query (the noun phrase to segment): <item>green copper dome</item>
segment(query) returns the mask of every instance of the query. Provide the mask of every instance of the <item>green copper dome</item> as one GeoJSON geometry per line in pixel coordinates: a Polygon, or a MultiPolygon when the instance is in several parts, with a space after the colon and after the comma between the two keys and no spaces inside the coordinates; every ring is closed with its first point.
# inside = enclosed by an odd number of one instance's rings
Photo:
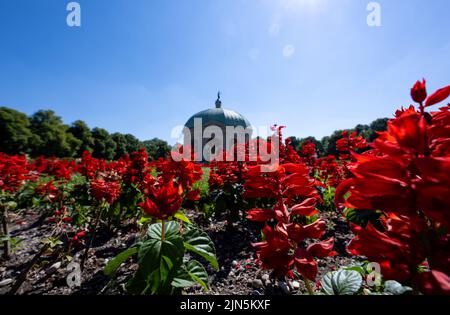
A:
{"type": "Polygon", "coordinates": [[[202,111],[194,115],[186,122],[185,126],[188,128],[194,128],[194,119],[198,118],[202,118],[202,125],[205,126],[216,123],[221,123],[227,126],[241,126],[247,128],[251,126],[249,121],[245,117],[238,113],[232,110],[222,108],[220,98],[220,92],[218,98],[216,102],[216,108],[213,108],[202,111]]]}

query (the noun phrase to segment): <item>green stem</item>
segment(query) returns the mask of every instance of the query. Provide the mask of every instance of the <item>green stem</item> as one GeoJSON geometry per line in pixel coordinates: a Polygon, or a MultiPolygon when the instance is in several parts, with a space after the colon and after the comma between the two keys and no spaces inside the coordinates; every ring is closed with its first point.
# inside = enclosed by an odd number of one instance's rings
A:
{"type": "Polygon", "coordinates": [[[85,268],[84,267],[84,265],[88,255],[88,252],[91,247],[96,234],[96,232],[101,215],[102,214],[104,209],[106,206],[103,204],[102,203],[100,211],[98,211],[93,229],[92,234],[88,243],[85,249],[85,251],[80,264],[81,269],[85,268]]]}
{"type": "Polygon", "coordinates": [[[305,284],[307,290],[310,296],[311,295],[315,295],[314,292],[314,291],[311,286],[310,282],[307,278],[303,277],[303,280],[305,284]]]}
{"type": "MultiPolygon", "coordinates": [[[[2,224],[3,233],[6,238],[9,237],[8,215],[7,209],[2,204],[1,208],[3,217],[1,218],[2,224]]],[[[4,259],[9,260],[11,252],[11,250],[10,241],[7,239],[5,239],[4,243],[3,241],[4,253],[3,252],[4,259]]]]}
{"type": "Polygon", "coordinates": [[[162,228],[161,237],[161,241],[164,241],[165,239],[165,220],[162,220],[162,228]]]}

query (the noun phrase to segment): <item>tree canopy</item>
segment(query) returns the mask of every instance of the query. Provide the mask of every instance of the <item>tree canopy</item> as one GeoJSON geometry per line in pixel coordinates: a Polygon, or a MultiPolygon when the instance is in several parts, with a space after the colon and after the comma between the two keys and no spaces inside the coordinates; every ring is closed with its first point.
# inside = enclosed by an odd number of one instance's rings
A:
{"type": "MultiPolygon", "coordinates": [[[[110,160],[118,159],[125,154],[130,154],[144,147],[148,154],[150,160],[156,160],[161,157],[169,157],[171,148],[166,141],[156,138],[142,142],[133,135],[116,132],[111,134],[105,129],[97,127],[91,129],[83,120],[77,120],[69,126],[64,124],[61,118],[50,110],[41,110],[30,116],[10,108],[0,106],[0,151],[9,154],[28,154],[35,157],[40,155],[62,157],[80,157],[84,151],[89,151],[94,157],[110,160]]],[[[293,146],[299,153],[302,146],[306,141],[314,142],[318,156],[337,155],[336,141],[340,139],[344,130],[338,130],[320,140],[313,137],[300,138],[289,137],[293,146]]],[[[388,118],[380,118],[367,125],[360,124],[351,129],[346,130],[350,132],[356,131],[358,135],[362,135],[368,142],[372,142],[378,136],[377,132],[386,131],[388,118]]]]}

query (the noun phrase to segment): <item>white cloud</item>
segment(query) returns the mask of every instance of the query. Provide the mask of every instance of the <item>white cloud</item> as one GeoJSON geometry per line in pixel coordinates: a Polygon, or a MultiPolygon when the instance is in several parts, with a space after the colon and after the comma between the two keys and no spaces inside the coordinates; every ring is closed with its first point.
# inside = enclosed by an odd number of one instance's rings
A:
{"type": "Polygon", "coordinates": [[[295,47],[293,45],[289,44],[287,45],[285,45],[283,49],[283,53],[282,51],[284,57],[287,58],[288,58],[292,57],[295,53],[295,47]]]}

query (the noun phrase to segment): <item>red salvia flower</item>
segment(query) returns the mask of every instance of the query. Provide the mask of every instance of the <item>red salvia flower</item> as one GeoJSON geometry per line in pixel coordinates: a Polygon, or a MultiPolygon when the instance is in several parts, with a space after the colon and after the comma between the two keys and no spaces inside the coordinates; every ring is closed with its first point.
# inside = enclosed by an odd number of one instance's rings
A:
{"type": "MultiPolygon", "coordinates": [[[[310,217],[317,214],[316,203],[321,199],[315,187],[316,181],[309,177],[310,169],[304,165],[301,161],[294,157],[294,162],[281,164],[272,172],[262,172],[262,165],[249,166],[244,176],[245,180],[244,186],[245,190],[244,194],[245,198],[266,198],[274,200],[274,206],[268,209],[256,208],[247,212],[247,219],[258,222],[266,222],[263,232],[265,241],[253,245],[257,250],[257,257],[262,263],[263,268],[272,269],[276,276],[289,276],[294,268],[306,279],[315,280],[317,273],[317,264],[313,257],[323,257],[336,254],[332,251],[333,239],[314,244],[304,249],[303,242],[307,239],[319,239],[324,235],[326,223],[322,220],[318,220],[311,224],[305,225],[298,223],[306,217],[310,217]]],[[[287,161],[288,154],[283,148],[284,155],[280,160],[287,161]]]]}
{"type": "Polygon", "coordinates": [[[121,191],[120,184],[116,182],[108,182],[102,179],[100,179],[91,181],[91,192],[94,197],[98,200],[102,200],[106,201],[110,205],[114,203],[119,197],[121,191]]]}
{"type": "MultiPolygon", "coordinates": [[[[450,294],[450,288],[445,281],[450,273],[450,201],[448,197],[450,193],[450,106],[442,108],[437,112],[425,113],[422,103],[426,100],[426,89],[424,81],[416,83],[412,90],[412,98],[421,105],[419,112],[413,106],[396,112],[396,118],[388,122],[388,130],[380,134],[373,144],[374,150],[363,155],[353,154],[355,162],[350,164],[348,168],[354,177],[342,182],[336,191],[336,203],[348,208],[381,211],[385,214],[380,220],[384,228],[380,230],[369,224],[366,228],[351,226],[356,236],[347,247],[350,254],[367,256],[369,260],[380,263],[384,278],[408,282],[420,287],[424,293],[437,292],[450,294]],[[419,273],[418,268],[427,260],[430,271],[419,273]]],[[[445,88],[435,93],[427,99],[426,104],[443,101],[448,95],[445,88]]]]}
{"type": "Polygon", "coordinates": [[[424,78],[422,81],[423,82],[417,81],[411,90],[411,96],[413,100],[417,103],[421,104],[422,103],[426,100],[427,97],[426,82],[424,78]]]}
{"type": "Polygon", "coordinates": [[[149,190],[149,195],[144,202],[139,204],[139,205],[143,210],[146,214],[161,220],[165,220],[174,215],[180,208],[183,200],[182,197],[183,191],[182,187],[174,184],[173,180],[163,184],[156,187],[151,187],[149,190]]]}

